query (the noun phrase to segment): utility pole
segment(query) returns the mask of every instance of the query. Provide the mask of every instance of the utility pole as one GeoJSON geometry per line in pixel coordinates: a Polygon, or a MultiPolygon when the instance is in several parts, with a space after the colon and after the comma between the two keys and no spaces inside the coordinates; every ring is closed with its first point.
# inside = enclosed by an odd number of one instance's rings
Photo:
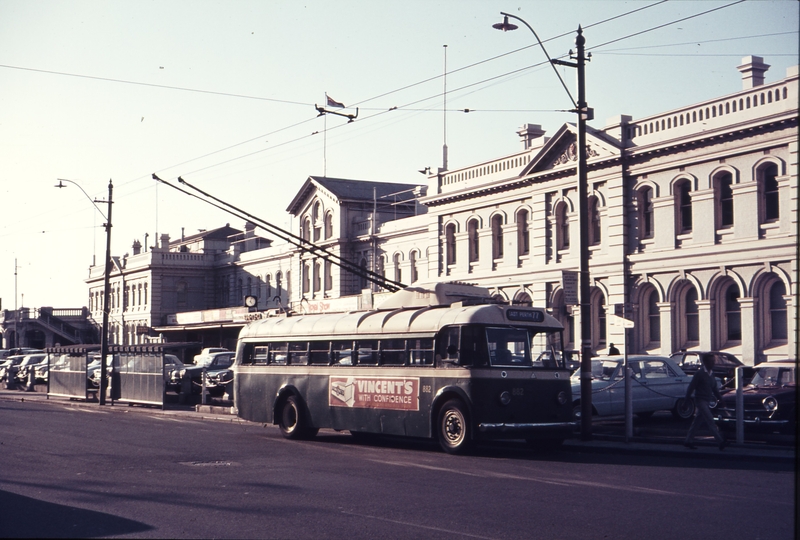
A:
{"type": "Polygon", "coordinates": [[[112,264],[110,250],[111,249],[112,203],[113,185],[110,179],[108,186],[107,215],[107,223],[105,224],[106,234],[106,247],[103,302],[102,337],[101,338],[101,364],[100,368],[101,376],[99,392],[99,405],[105,405],[107,389],[107,373],[106,356],[108,355],[109,345],[108,341],[109,335],[109,320],[110,278],[112,264]]]}

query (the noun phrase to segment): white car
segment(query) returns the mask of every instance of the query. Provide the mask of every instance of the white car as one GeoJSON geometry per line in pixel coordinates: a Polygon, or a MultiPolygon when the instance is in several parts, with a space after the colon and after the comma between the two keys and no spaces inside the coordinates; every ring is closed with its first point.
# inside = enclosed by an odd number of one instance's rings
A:
{"type": "MultiPolygon", "coordinates": [[[[669,410],[676,418],[689,419],[694,413],[694,401],[685,399],[686,391],[691,380],[674,361],[667,357],[657,356],[637,355],[628,357],[629,365],[633,371],[631,386],[633,411],[637,416],[645,418],[660,410],[669,410]]],[[[592,358],[592,406],[594,414],[600,416],[625,415],[625,406],[624,360],[620,357],[592,358]]],[[[580,369],[572,375],[573,414],[576,419],[580,419],[581,409],[580,369]]]]}

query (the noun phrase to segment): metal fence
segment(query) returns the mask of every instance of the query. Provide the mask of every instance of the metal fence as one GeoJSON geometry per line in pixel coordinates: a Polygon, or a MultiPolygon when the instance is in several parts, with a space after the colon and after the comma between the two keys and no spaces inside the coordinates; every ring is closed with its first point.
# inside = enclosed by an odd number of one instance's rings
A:
{"type": "Polygon", "coordinates": [[[56,347],[44,349],[48,354],[48,386],[47,391],[48,395],[68,397],[88,400],[96,397],[97,390],[90,382],[88,378],[88,366],[94,356],[100,348],[99,344],[82,346],[56,347]]]}

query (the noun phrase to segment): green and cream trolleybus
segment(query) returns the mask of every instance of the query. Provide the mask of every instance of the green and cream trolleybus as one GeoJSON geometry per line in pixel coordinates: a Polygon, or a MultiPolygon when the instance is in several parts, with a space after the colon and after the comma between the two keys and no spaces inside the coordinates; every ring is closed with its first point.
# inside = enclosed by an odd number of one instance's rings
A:
{"type": "Polygon", "coordinates": [[[533,445],[555,446],[571,435],[573,427],[569,370],[560,364],[562,325],[542,309],[498,303],[485,288],[456,283],[411,286],[394,293],[378,309],[345,313],[281,316],[252,321],[241,331],[236,354],[234,397],[239,417],[252,421],[277,424],[285,438],[294,439],[313,437],[321,427],[353,433],[435,438],[446,452],[460,453],[482,439],[525,439],[533,445]]]}

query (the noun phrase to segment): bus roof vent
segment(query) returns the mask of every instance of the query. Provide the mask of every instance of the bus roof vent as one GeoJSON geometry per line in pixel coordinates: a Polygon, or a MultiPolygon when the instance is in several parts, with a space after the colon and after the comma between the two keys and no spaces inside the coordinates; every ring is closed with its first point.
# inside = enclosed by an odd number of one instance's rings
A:
{"type": "Polygon", "coordinates": [[[461,305],[471,305],[497,302],[488,289],[471,284],[459,282],[440,282],[410,286],[396,292],[379,305],[376,309],[383,310],[409,308],[420,308],[434,306],[449,306],[455,303],[461,303],[461,305]]]}

